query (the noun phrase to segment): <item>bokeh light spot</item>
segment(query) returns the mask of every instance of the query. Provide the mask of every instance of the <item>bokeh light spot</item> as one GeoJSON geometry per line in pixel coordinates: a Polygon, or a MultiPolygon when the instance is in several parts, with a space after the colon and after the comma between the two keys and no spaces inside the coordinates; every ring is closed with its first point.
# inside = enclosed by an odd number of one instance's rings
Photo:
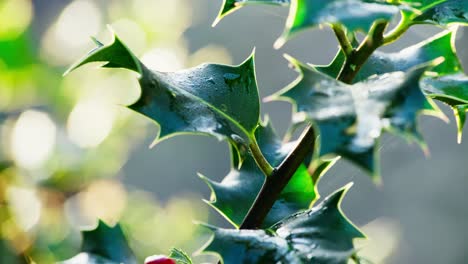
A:
{"type": "Polygon", "coordinates": [[[27,231],[34,227],[38,222],[40,218],[41,210],[41,203],[37,195],[34,190],[24,188],[14,187],[10,187],[8,190],[8,199],[10,207],[15,217],[16,221],[23,230],[27,231]]]}
{"type": "Polygon", "coordinates": [[[32,4],[30,0],[2,0],[0,3],[0,39],[13,39],[25,31],[29,25],[33,17],[33,8],[32,4]]]}
{"type": "Polygon", "coordinates": [[[56,136],[56,127],[54,123],[46,113],[33,110],[29,110],[22,113],[14,126],[11,137],[11,143],[10,147],[11,153],[17,165],[27,169],[35,169],[40,167],[50,156],[55,146],[56,136]]]}
{"type": "Polygon", "coordinates": [[[69,116],[67,126],[67,131],[70,138],[74,143],[83,148],[89,148],[96,147],[104,141],[111,132],[115,118],[116,111],[113,107],[105,104],[98,100],[84,100],[86,101],[79,102],[73,109],[69,116]]]}

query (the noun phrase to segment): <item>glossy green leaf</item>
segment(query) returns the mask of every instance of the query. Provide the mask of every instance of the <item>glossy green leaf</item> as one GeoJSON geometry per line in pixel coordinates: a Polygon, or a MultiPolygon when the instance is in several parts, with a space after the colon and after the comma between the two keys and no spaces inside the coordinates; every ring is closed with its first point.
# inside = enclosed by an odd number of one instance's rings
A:
{"type": "MultiPolygon", "coordinates": [[[[454,110],[459,132],[457,140],[461,141],[461,133],[464,123],[464,112],[462,105],[467,104],[466,77],[463,73],[462,66],[456,54],[455,45],[455,32],[449,31],[445,31],[429,39],[394,53],[386,53],[377,51],[370,57],[356,77],[354,81],[361,81],[373,75],[377,75],[397,71],[406,71],[415,66],[435,59],[439,57],[444,57],[445,61],[429,70],[433,73],[437,74],[437,76],[428,75],[423,78],[420,85],[425,92],[433,98],[448,104],[454,110]]],[[[344,56],[342,52],[339,52],[331,64],[326,66],[313,66],[319,71],[333,77],[337,76],[341,66],[344,62],[344,56]]]]}
{"type": "Polygon", "coordinates": [[[176,248],[172,248],[171,251],[171,253],[169,257],[170,258],[175,260],[177,264],[193,264],[192,260],[191,259],[188,255],[188,254],[181,250],[176,248]]]}
{"type": "Polygon", "coordinates": [[[444,25],[443,26],[455,23],[457,24],[468,25],[468,0],[447,0],[431,6],[423,11],[423,13],[415,17],[413,21],[417,23],[428,23],[433,24],[444,25]]]}
{"type": "Polygon", "coordinates": [[[285,6],[289,5],[290,1],[291,0],[223,0],[223,5],[218,15],[218,16],[214,22],[213,25],[214,26],[222,19],[229,14],[237,10],[246,5],[257,4],[263,4],[274,5],[285,6]]]}
{"type": "Polygon", "coordinates": [[[125,237],[120,226],[118,225],[111,227],[107,225],[103,222],[99,221],[98,226],[93,230],[82,232],[83,238],[81,253],[74,257],[61,263],[64,264],[118,264],[122,263],[129,264],[136,264],[137,261],[128,245],[125,237]]]}
{"type": "Polygon", "coordinates": [[[290,85],[271,97],[271,99],[290,101],[298,114],[304,115],[316,125],[320,135],[320,157],[332,154],[340,155],[350,160],[370,172],[373,176],[378,175],[376,146],[383,129],[395,131],[422,144],[422,139],[417,130],[416,121],[417,114],[423,110],[432,109],[432,103],[425,97],[420,88],[419,83],[420,77],[429,66],[433,66],[441,61],[410,69],[406,72],[395,72],[371,77],[361,82],[351,85],[340,82],[292,58],[288,58],[300,73],[300,77],[290,85]]]}
{"type": "Polygon", "coordinates": [[[159,140],[178,134],[191,133],[210,135],[215,136],[220,139],[226,139],[238,146],[248,146],[253,136],[259,120],[260,107],[255,75],[253,54],[244,62],[237,66],[214,64],[203,64],[197,67],[176,72],[162,72],[150,70],[137,59],[116,36],[113,42],[106,46],[96,42],[99,46],[69,70],[71,70],[90,62],[100,61],[108,62],[102,67],[123,68],[132,70],[140,74],[139,79],[141,90],[141,95],[137,102],[127,107],[146,116],[160,124],[159,140]]]}
{"type": "MultiPolygon", "coordinates": [[[[357,82],[367,79],[371,76],[398,71],[406,71],[413,67],[433,60],[439,57],[445,57],[444,61],[430,70],[439,74],[446,74],[455,73],[461,71],[462,67],[460,62],[456,55],[455,46],[455,33],[450,31],[444,31],[438,35],[414,45],[393,53],[386,53],[379,51],[375,51],[363,66],[357,75],[354,81],[357,82]]],[[[319,71],[326,74],[332,78],[336,78],[345,60],[344,54],[340,51],[330,65],[324,66],[312,66],[319,71]]]]}
{"type": "MultiPolygon", "coordinates": [[[[244,161],[239,169],[234,161],[230,172],[220,183],[212,181],[201,175],[212,191],[212,196],[209,204],[219,212],[230,222],[236,227],[240,225],[254,201],[264,182],[265,177],[256,164],[253,158],[249,155],[244,161]]],[[[301,165],[293,176],[291,180],[282,192],[278,200],[274,205],[264,222],[264,226],[270,226],[280,220],[289,215],[309,208],[311,204],[317,197],[315,186],[312,179],[317,179],[328,170],[328,169],[335,161],[324,161],[316,171],[314,175],[309,174],[305,165],[301,165]]],[[[256,136],[260,148],[265,157],[273,166],[277,166],[295,146],[296,142],[282,144],[270,123],[268,122],[259,126],[256,132],[256,136]]]]}
{"type": "Polygon", "coordinates": [[[325,263],[346,263],[351,255],[355,253],[352,239],[365,237],[342,213],[340,207],[341,200],[349,187],[345,187],[326,198],[323,202],[312,209],[301,213],[295,214],[283,220],[268,230],[245,230],[225,229],[210,227],[214,233],[212,240],[205,246],[204,251],[218,254],[222,257],[224,264],[235,264],[242,263],[246,264],[279,263],[297,264],[310,263],[318,264],[325,263]]]}
{"type": "Polygon", "coordinates": [[[275,44],[276,49],[280,47],[295,34],[306,29],[325,24],[343,24],[350,32],[361,31],[367,33],[375,21],[390,21],[400,10],[397,6],[375,1],[351,0],[291,0],[290,12],[286,24],[286,28],[283,34],[275,44]]]}
{"type": "Polygon", "coordinates": [[[468,77],[463,73],[457,73],[459,74],[454,74],[435,77],[429,77],[425,78],[421,81],[421,85],[429,96],[445,103],[452,107],[456,118],[458,129],[458,142],[461,142],[462,132],[466,118],[466,113],[468,110],[468,77]]]}
{"type": "Polygon", "coordinates": [[[401,0],[398,2],[402,3],[407,4],[416,10],[422,11],[427,9],[433,6],[446,1],[448,0],[401,0]]]}

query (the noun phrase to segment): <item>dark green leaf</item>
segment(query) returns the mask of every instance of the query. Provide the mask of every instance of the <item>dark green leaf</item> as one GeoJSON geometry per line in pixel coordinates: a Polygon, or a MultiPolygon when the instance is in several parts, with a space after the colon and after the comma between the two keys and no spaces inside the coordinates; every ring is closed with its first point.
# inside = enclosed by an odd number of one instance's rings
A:
{"type": "MultiPolygon", "coordinates": [[[[375,51],[363,66],[354,81],[357,82],[364,80],[373,75],[378,75],[398,71],[406,71],[413,67],[433,60],[439,57],[444,57],[445,61],[430,70],[442,74],[446,74],[458,72],[462,69],[459,59],[457,58],[454,44],[455,40],[455,33],[449,31],[445,31],[431,38],[412,46],[406,48],[398,52],[392,53],[387,53],[375,51]]],[[[336,78],[344,62],[344,56],[342,52],[339,52],[331,64],[326,66],[313,66],[319,71],[328,75],[333,78],[336,78]]]]}
{"type": "MultiPolygon", "coordinates": [[[[207,183],[212,191],[212,197],[209,203],[225,217],[230,222],[237,227],[241,224],[249,209],[253,203],[264,182],[265,177],[256,164],[253,158],[249,154],[239,169],[235,162],[229,173],[221,183],[214,182],[202,176],[201,176],[207,183]]],[[[314,183],[312,179],[318,179],[329,167],[333,162],[327,161],[316,171],[316,175],[309,175],[306,165],[301,165],[283,191],[264,222],[264,226],[270,226],[280,220],[289,215],[308,208],[317,196],[314,183]]],[[[265,157],[273,166],[277,166],[294,147],[296,142],[292,142],[287,144],[282,144],[270,123],[268,121],[259,126],[256,132],[256,136],[260,148],[265,157]]]]}
{"type": "Polygon", "coordinates": [[[239,264],[282,263],[295,264],[312,263],[316,264],[327,263],[347,263],[348,259],[355,251],[353,244],[353,239],[366,237],[341,213],[340,205],[342,198],[349,187],[345,187],[328,197],[320,204],[308,211],[293,215],[283,220],[268,230],[238,230],[210,227],[214,233],[213,238],[204,249],[205,252],[212,252],[220,255],[225,264],[239,264]]]}
{"type": "Polygon", "coordinates": [[[297,114],[306,115],[316,126],[320,135],[320,157],[330,154],[341,155],[359,165],[374,175],[379,175],[376,162],[376,145],[383,129],[394,130],[422,144],[422,139],[416,128],[416,115],[423,110],[433,109],[433,105],[420,90],[419,81],[420,77],[429,66],[433,66],[441,61],[414,68],[406,72],[396,72],[375,76],[353,85],[348,85],[316,71],[294,59],[289,58],[300,74],[299,78],[289,86],[271,97],[275,99],[281,99],[293,102],[297,114]]]}
{"type": "Polygon", "coordinates": [[[275,47],[279,48],[297,32],[324,24],[343,24],[350,32],[361,31],[367,33],[375,21],[390,21],[395,15],[399,13],[399,7],[380,2],[376,2],[357,0],[291,0],[291,4],[290,11],[286,25],[286,28],[281,38],[276,42],[275,47]]]}
{"type": "Polygon", "coordinates": [[[95,230],[82,231],[83,239],[81,253],[74,257],[61,263],[66,264],[83,264],[87,263],[106,264],[122,263],[129,264],[135,264],[137,263],[136,259],[128,245],[126,239],[120,226],[118,225],[110,227],[100,220],[95,230]]]}
{"type": "Polygon", "coordinates": [[[160,124],[159,140],[178,134],[191,133],[212,135],[221,139],[226,138],[237,146],[247,147],[254,136],[255,129],[258,123],[260,107],[255,75],[253,54],[239,66],[233,66],[214,64],[204,64],[191,69],[168,73],[149,70],[133,55],[116,36],[110,45],[105,46],[97,42],[99,46],[85,58],[72,67],[71,70],[89,62],[100,61],[108,62],[102,67],[125,68],[140,73],[141,96],[130,108],[144,115],[160,124]]]}
{"type": "MultiPolygon", "coordinates": [[[[433,98],[444,102],[453,108],[457,121],[459,131],[458,140],[461,141],[461,133],[464,122],[464,108],[459,106],[467,104],[468,96],[466,86],[466,77],[463,73],[462,66],[456,54],[455,45],[455,33],[451,31],[445,31],[429,39],[394,53],[385,53],[377,51],[370,57],[356,77],[355,81],[361,81],[373,75],[377,75],[397,71],[406,71],[415,66],[435,59],[439,57],[444,57],[445,61],[431,69],[431,73],[436,73],[438,77],[433,77],[432,74],[424,77],[420,85],[425,92],[433,98]]],[[[338,74],[341,66],[344,61],[344,56],[342,52],[339,52],[331,64],[326,66],[313,66],[319,71],[335,78],[338,74]]]]}
{"type": "Polygon", "coordinates": [[[442,2],[435,5],[432,5],[428,8],[424,10],[422,14],[414,18],[413,21],[420,23],[426,23],[442,25],[444,26],[450,24],[455,23],[457,24],[468,25],[468,0],[448,0],[442,2]]]}
{"type": "Polygon", "coordinates": [[[244,6],[244,5],[257,4],[263,4],[276,5],[285,6],[289,5],[290,1],[291,0],[223,0],[223,5],[220,11],[218,16],[213,24],[214,27],[222,18],[223,18],[229,14],[244,6]]]}
{"type": "Polygon", "coordinates": [[[412,7],[418,10],[424,10],[430,8],[430,7],[446,1],[448,0],[401,0],[400,2],[406,3],[410,5],[412,7]]]}
{"type": "Polygon", "coordinates": [[[169,257],[175,260],[177,264],[193,264],[193,263],[190,257],[183,251],[179,249],[175,248],[173,248],[172,250],[171,248],[171,253],[169,257]]]}

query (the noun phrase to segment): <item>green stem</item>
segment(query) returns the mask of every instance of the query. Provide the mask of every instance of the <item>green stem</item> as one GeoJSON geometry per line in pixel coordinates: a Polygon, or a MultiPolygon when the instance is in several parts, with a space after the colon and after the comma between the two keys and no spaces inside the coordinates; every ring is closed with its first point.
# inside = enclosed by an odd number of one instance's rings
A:
{"type": "MultiPolygon", "coordinates": [[[[256,229],[260,228],[264,220],[278,198],[281,192],[286,186],[298,168],[303,162],[308,154],[315,149],[316,139],[316,134],[312,125],[309,125],[304,131],[294,149],[283,161],[279,166],[273,169],[271,174],[266,173],[267,176],[265,182],[239,229],[256,229]]],[[[337,79],[346,83],[351,83],[360,69],[370,56],[376,49],[384,44],[384,39],[383,34],[389,23],[379,21],[374,23],[368,35],[357,49],[352,51],[347,58],[341,71],[337,79]]],[[[339,27],[334,27],[335,34],[338,32],[337,37],[343,49],[349,51],[348,43],[343,39],[345,30],[339,27]]],[[[261,153],[254,154],[259,149],[254,146],[251,150],[254,155],[261,153]]],[[[261,170],[266,170],[266,167],[261,170]]]]}
{"type": "Polygon", "coordinates": [[[278,198],[280,194],[294,174],[309,152],[314,149],[315,139],[315,133],[313,127],[309,126],[302,135],[295,148],[283,161],[278,167],[274,169],[271,176],[267,177],[254,203],[250,209],[239,229],[255,229],[260,228],[264,220],[278,198]]]}
{"type": "Polygon", "coordinates": [[[253,140],[249,147],[253,157],[258,166],[266,176],[270,176],[273,173],[274,169],[266,159],[262,153],[254,137],[253,136],[253,140]]]}
{"type": "Polygon", "coordinates": [[[384,35],[383,44],[383,45],[387,45],[392,43],[401,37],[410,27],[412,25],[410,17],[406,15],[402,14],[402,17],[398,25],[387,34],[384,35]]]}
{"type": "Polygon", "coordinates": [[[339,74],[337,79],[341,81],[349,84],[354,79],[361,68],[373,52],[379,47],[383,45],[383,34],[388,25],[388,22],[384,21],[385,22],[379,21],[374,23],[365,39],[362,42],[359,47],[351,53],[346,60],[339,74]]]}
{"type": "Polygon", "coordinates": [[[333,24],[331,27],[333,30],[338,41],[340,45],[341,50],[342,50],[346,57],[350,56],[353,52],[354,49],[346,34],[346,31],[342,25],[338,24],[333,24]]]}

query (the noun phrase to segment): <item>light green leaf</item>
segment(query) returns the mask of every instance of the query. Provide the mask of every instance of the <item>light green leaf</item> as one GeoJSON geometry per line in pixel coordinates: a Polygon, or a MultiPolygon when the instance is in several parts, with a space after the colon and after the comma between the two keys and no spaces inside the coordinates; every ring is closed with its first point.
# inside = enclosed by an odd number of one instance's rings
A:
{"type": "Polygon", "coordinates": [[[214,26],[222,19],[226,16],[235,11],[246,5],[257,4],[263,4],[274,5],[285,6],[289,5],[290,1],[291,0],[223,0],[223,5],[218,15],[218,16],[214,22],[213,25],[214,26]]]}
{"type": "Polygon", "coordinates": [[[162,72],[150,70],[137,59],[116,36],[113,42],[106,47],[98,42],[98,47],[70,69],[71,70],[90,62],[101,61],[108,62],[102,67],[123,68],[132,70],[140,74],[139,79],[141,90],[141,96],[136,102],[128,107],[144,115],[158,123],[161,128],[157,139],[161,140],[178,134],[191,133],[211,135],[221,139],[227,139],[239,148],[248,146],[253,136],[258,123],[260,107],[255,75],[253,54],[244,62],[237,66],[214,64],[203,64],[197,67],[176,72],[162,72]]]}
{"type": "Polygon", "coordinates": [[[277,263],[299,264],[308,263],[320,264],[325,263],[333,263],[337,264],[346,263],[351,255],[355,253],[352,239],[365,237],[342,213],[340,207],[341,200],[348,189],[350,185],[327,197],[322,203],[310,210],[293,215],[283,220],[268,230],[246,230],[224,229],[213,227],[209,227],[214,233],[212,240],[205,246],[204,251],[218,254],[222,257],[224,264],[233,264],[242,263],[246,264],[277,263]]]}
{"type": "Polygon", "coordinates": [[[455,23],[455,24],[468,25],[468,0],[449,0],[441,2],[435,5],[432,5],[428,8],[424,10],[422,14],[414,18],[413,21],[417,23],[425,23],[442,25],[443,26],[455,23]]]}
{"type": "Polygon", "coordinates": [[[169,257],[170,258],[175,260],[177,264],[193,264],[193,263],[190,257],[185,252],[181,250],[176,248],[172,248],[171,251],[171,253],[169,257]]]}
{"type": "Polygon", "coordinates": [[[457,122],[458,130],[458,142],[461,143],[462,133],[466,118],[466,113],[468,110],[468,77],[463,73],[457,73],[459,74],[454,74],[435,77],[429,77],[425,78],[421,81],[421,85],[427,94],[431,97],[447,104],[452,107],[457,122]]]}
{"type": "Polygon", "coordinates": [[[447,75],[436,77],[428,77],[421,80],[421,85],[431,97],[438,99],[438,100],[446,102],[451,105],[459,105],[468,104],[468,76],[461,73],[459,74],[455,74],[447,75]]]}
{"type": "MultiPolygon", "coordinates": [[[[249,209],[253,203],[265,180],[265,177],[256,164],[253,158],[249,155],[245,159],[240,169],[234,160],[230,173],[220,183],[212,181],[201,175],[212,191],[212,196],[209,204],[219,212],[231,223],[236,227],[240,226],[249,209]]],[[[280,220],[289,215],[305,209],[309,208],[312,202],[318,197],[313,179],[317,179],[328,170],[335,161],[323,161],[320,167],[311,175],[308,173],[306,165],[301,165],[293,176],[291,180],[282,192],[279,198],[265,220],[262,226],[270,226],[280,220]]],[[[266,159],[274,166],[279,165],[295,145],[296,142],[282,144],[270,123],[266,120],[265,124],[261,124],[256,131],[256,136],[260,148],[266,159]]]]}
{"type": "Polygon", "coordinates": [[[96,264],[117,264],[121,263],[130,264],[135,264],[137,263],[136,259],[128,245],[126,239],[120,226],[118,225],[110,227],[100,220],[98,226],[93,230],[82,232],[83,238],[81,253],[71,259],[59,263],[66,264],[85,264],[89,263],[96,264]]]}
{"type": "Polygon", "coordinates": [[[374,176],[378,176],[376,145],[383,129],[395,131],[422,144],[422,139],[417,130],[416,121],[417,114],[427,109],[433,109],[431,101],[425,97],[420,88],[419,83],[420,77],[429,66],[436,66],[440,59],[429,64],[411,69],[406,72],[396,72],[375,76],[353,85],[349,85],[338,81],[317,71],[310,67],[292,58],[288,58],[300,73],[300,77],[290,85],[271,97],[270,99],[290,101],[298,114],[305,115],[315,124],[320,134],[319,157],[335,154],[345,157],[368,171],[374,176]]]}
{"type": "Polygon", "coordinates": [[[286,29],[280,38],[275,44],[276,49],[280,47],[295,34],[306,29],[325,24],[343,24],[350,32],[361,31],[367,33],[375,21],[390,21],[400,10],[397,6],[375,1],[351,0],[291,0],[290,12],[286,24],[286,29]]]}

